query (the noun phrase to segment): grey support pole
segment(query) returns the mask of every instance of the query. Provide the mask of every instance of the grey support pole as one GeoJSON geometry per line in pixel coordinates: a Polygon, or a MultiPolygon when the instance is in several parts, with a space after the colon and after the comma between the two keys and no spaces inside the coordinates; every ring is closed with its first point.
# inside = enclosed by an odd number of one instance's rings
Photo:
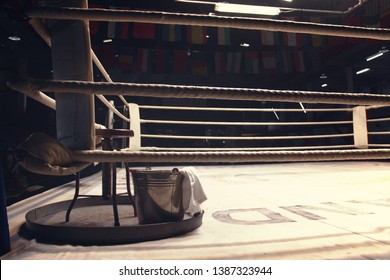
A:
{"type": "MultiPolygon", "coordinates": [[[[93,77],[92,69],[91,47],[88,21],[74,20],[53,20],[50,24],[52,51],[53,78],[61,80],[75,80],[92,81],[93,77]]],[[[68,93],[56,92],[56,113],[57,137],[59,141],[67,147],[73,149],[95,149],[94,112],[94,96],[83,95],[75,93],[68,93]]],[[[70,7],[87,8],[87,0],[58,1],[54,0],[47,1],[59,7],[70,7]]]]}

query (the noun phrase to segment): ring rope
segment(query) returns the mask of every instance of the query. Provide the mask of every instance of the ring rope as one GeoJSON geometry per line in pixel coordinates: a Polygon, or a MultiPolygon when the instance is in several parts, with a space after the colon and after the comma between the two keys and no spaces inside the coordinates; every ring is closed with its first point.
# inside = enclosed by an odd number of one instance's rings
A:
{"type": "Polygon", "coordinates": [[[210,140],[265,140],[274,140],[309,139],[328,138],[349,137],[353,137],[352,133],[348,134],[338,134],[316,135],[307,135],[285,136],[194,136],[172,135],[165,135],[145,134],[141,134],[141,137],[148,138],[153,138],[176,139],[187,139],[210,140]]]}
{"type": "Polygon", "coordinates": [[[390,149],[361,149],[357,150],[351,149],[346,150],[322,150],[300,151],[222,151],[194,152],[178,152],[168,151],[164,152],[138,151],[110,151],[94,150],[72,151],[71,157],[74,161],[85,162],[132,162],[136,163],[147,162],[161,163],[172,162],[190,162],[194,163],[217,162],[282,162],[325,161],[350,160],[371,160],[390,159],[390,149]]]}
{"type": "Polygon", "coordinates": [[[222,122],[200,121],[187,121],[165,120],[155,120],[147,119],[149,120],[141,119],[141,124],[166,124],[189,125],[214,125],[221,126],[219,125],[226,126],[270,126],[268,125],[277,126],[283,126],[294,125],[298,126],[311,125],[331,125],[335,124],[339,125],[350,124],[354,123],[351,121],[335,121],[313,122],[222,122]]]}
{"type": "MultiPolygon", "coordinates": [[[[143,105],[139,105],[140,110],[141,109],[164,110],[183,110],[187,111],[191,110],[208,111],[227,111],[250,112],[301,112],[304,110],[301,108],[297,109],[289,108],[241,108],[237,107],[233,108],[211,107],[192,107],[170,106],[165,106],[143,105]]],[[[305,108],[305,112],[334,112],[353,111],[353,108],[305,108]]]]}
{"type": "Polygon", "coordinates": [[[367,146],[371,147],[375,147],[373,148],[378,147],[382,147],[380,148],[386,147],[386,148],[390,147],[390,144],[370,144],[367,146]]]}
{"type": "Polygon", "coordinates": [[[389,106],[385,105],[371,105],[373,106],[368,106],[367,105],[366,110],[372,110],[384,108],[389,106]]]}
{"type": "MultiPolygon", "coordinates": [[[[278,147],[242,147],[236,148],[238,147],[218,148],[212,148],[213,151],[256,151],[287,150],[301,150],[332,149],[350,149],[356,147],[353,145],[331,145],[327,146],[298,146],[294,147],[290,146],[278,147]]],[[[195,148],[188,147],[184,148],[160,147],[142,147],[142,151],[210,151],[210,148],[194,147],[195,148]]],[[[124,149],[124,151],[131,151],[131,149],[124,149]]]]}
{"type": "Polygon", "coordinates": [[[376,132],[368,132],[368,135],[390,135],[390,132],[388,131],[380,131],[376,132]]]}
{"type": "Polygon", "coordinates": [[[367,122],[381,122],[390,121],[390,118],[378,118],[374,119],[367,119],[367,122]]]}
{"type": "Polygon", "coordinates": [[[161,24],[172,24],[235,28],[255,30],[263,30],[285,32],[347,37],[383,40],[390,40],[390,29],[351,26],[305,22],[299,22],[287,20],[281,20],[257,18],[233,17],[209,15],[174,13],[157,11],[124,10],[104,9],[92,9],[72,8],[32,7],[25,11],[26,15],[33,18],[54,19],[79,20],[107,21],[120,22],[139,22],[161,24]]]}
{"type": "Polygon", "coordinates": [[[229,100],[273,101],[295,101],[310,103],[327,103],[338,104],[361,105],[390,105],[390,96],[382,94],[359,93],[323,92],[307,91],[277,90],[246,88],[234,88],[178,85],[156,84],[118,83],[74,81],[45,80],[16,77],[7,82],[10,87],[15,90],[21,91],[25,90],[36,91],[40,90],[44,91],[89,94],[104,93],[108,95],[125,95],[149,97],[172,98],[216,99],[229,100]]]}

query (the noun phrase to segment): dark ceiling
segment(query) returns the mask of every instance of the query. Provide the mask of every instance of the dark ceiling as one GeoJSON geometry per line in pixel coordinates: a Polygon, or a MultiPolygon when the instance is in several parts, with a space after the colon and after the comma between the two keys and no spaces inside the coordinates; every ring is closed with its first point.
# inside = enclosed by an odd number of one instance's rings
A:
{"type": "MultiPolygon", "coordinates": [[[[127,36],[113,36],[111,43],[103,43],[108,33],[108,23],[91,23],[92,36],[92,47],[116,80],[135,82],[144,82],[189,83],[228,86],[324,90],[333,91],[385,91],[388,87],[389,65],[390,55],[386,53],[380,58],[367,63],[365,58],[390,44],[386,41],[361,40],[324,36],[319,37],[322,43],[313,46],[314,36],[298,34],[300,42],[297,46],[290,46],[284,41],[286,34],[276,32],[278,41],[273,45],[265,45],[261,40],[261,31],[230,29],[230,43],[222,45],[217,42],[217,29],[209,27],[205,32],[208,37],[206,42],[199,43],[189,42],[186,38],[186,26],[181,29],[182,38],[173,42],[163,39],[163,26],[157,26],[151,37],[137,39],[134,33],[135,27],[129,22],[127,36]],[[171,73],[169,67],[162,74],[151,66],[146,70],[141,70],[137,65],[141,53],[149,57],[149,63],[156,64],[156,53],[162,49],[171,61],[166,63],[175,64],[175,54],[180,51],[187,51],[189,62],[188,71],[180,73],[171,73]],[[226,61],[229,53],[241,53],[241,69],[237,71],[216,73],[214,60],[216,54],[222,53],[226,61]],[[118,61],[125,52],[132,57],[133,67],[124,74],[117,71],[118,61]],[[191,62],[197,58],[207,62],[206,70],[198,75],[191,71],[191,62]],[[259,68],[253,71],[248,68],[251,63],[250,53],[254,53],[255,62],[259,68]],[[371,68],[369,72],[356,77],[355,72],[366,67],[371,68]],[[322,87],[325,80],[319,77],[324,73],[327,77],[326,88],[322,87]],[[265,66],[267,56],[271,56],[271,65],[265,66]],[[115,56],[116,61],[113,66],[109,55],[115,56]],[[248,43],[249,47],[242,47],[242,43],[248,43]],[[351,80],[348,73],[352,73],[353,84],[351,80]],[[297,66],[300,60],[303,66],[297,66]]],[[[13,68],[21,74],[39,77],[50,77],[51,66],[50,49],[29,25],[29,19],[23,15],[23,9],[29,5],[43,5],[43,1],[20,1],[5,1],[5,6],[0,12],[1,68],[13,68]],[[14,35],[20,37],[21,41],[13,41],[8,38],[14,35]]],[[[299,21],[319,21],[325,23],[349,24],[386,27],[389,22],[386,12],[389,7],[389,1],[381,0],[359,1],[355,0],[341,1],[331,0],[325,1],[295,0],[291,2],[270,0],[258,1],[235,0],[234,3],[257,4],[297,9],[297,11],[286,12],[271,18],[278,19],[293,19],[299,21]]],[[[213,1],[205,1],[207,4],[177,2],[173,0],[163,0],[103,1],[96,0],[88,2],[91,7],[133,9],[205,14],[214,13],[213,1]]],[[[123,28],[123,23],[116,24],[116,29],[123,28]]],[[[96,79],[100,79],[99,71],[96,71],[96,79]]]]}

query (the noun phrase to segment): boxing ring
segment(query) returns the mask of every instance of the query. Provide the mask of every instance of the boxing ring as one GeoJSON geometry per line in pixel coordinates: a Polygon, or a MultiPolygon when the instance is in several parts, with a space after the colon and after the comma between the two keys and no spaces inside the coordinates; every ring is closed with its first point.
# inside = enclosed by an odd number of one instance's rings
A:
{"type": "MultiPolygon", "coordinates": [[[[134,165],[163,164],[167,165],[236,163],[240,165],[223,167],[214,166],[214,172],[206,166],[198,166],[199,173],[210,194],[204,217],[206,224],[199,229],[202,217],[196,218],[196,224],[188,230],[178,229],[173,235],[186,234],[184,238],[175,237],[160,241],[150,241],[143,245],[127,244],[124,248],[133,251],[131,256],[116,247],[96,248],[86,258],[102,259],[116,256],[135,259],[152,258],[158,259],[215,258],[257,258],[282,259],[307,258],[311,259],[332,258],[372,258],[389,259],[388,250],[390,245],[389,228],[382,220],[388,213],[388,202],[386,186],[389,180],[382,175],[388,167],[387,161],[390,157],[390,145],[387,138],[386,122],[390,121],[388,116],[369,118],[370,112],[383,109],[390,105],[390,96],[382,94],[304,91],[151,84],[119,83],[113,82],[92,50],[92,59],[108,82],[101,82],[66,80],[44,80],[21,77],[14,77],[8,81],[8,86],[39,101],[52,109],[56,109],[56,101],[47,96],[44,92],[57,92],[87,96],[96,96],[121,119],[128,123],[128,127],[135,135],[129,139],[128,147],[120,150],[70,149],[68,155],[73,162],[84,163],[130,163],[134,165]],[[223,100],[257,102],[288,102],[296,104],[298,108],[218,107],[161,106],[127,102],[125,96],[148,97],[170,99],[223,100]],[[161,111],[188,112],[251,112],[275,115],[277,121],[264,121],[261,117],[256,121],[235,121],[156,119],[141,118],[143,112],[148,110],[161,111]],[[148,125],[191,127],[201,126],[220,127],[249,127],[255,131],[259,128],[278,128],[288,134],[263,134],[215,135],[210,129],[206,135],[172,132],[153,134],[143,132],[148,125]],[[357,186],[356,196],[351,201],[345,190],[337,199],[327,195],[309,205],[318,190],[335,192],[347,183],[341,172],[334,169],[344,170],[349,175],[357,176],[360,172],[379,177],[380,181],[371,182],[375,193],[369,198],[363,184],[353,181],[357,186]],[[279,121],[278,113],[300,114],[331,113],[341,113],[342,118],[327,121],[317,120],[298,122],[279,121]],[[310,127],[312,131],[321,130],[323,126],[342,128],[340,133],[311,133],[304,135],[291,133],[291,127],[310,127]],[[103,95],[118,96],[129,109],[129,117],[122,114],[109,103],[103,95]],[[356,222],[370,223],[370,232],[363,232],[359,229],[354,230],[354,224],[343,226],[345,215],[351,215],[356,222]],[[308,230],[312,224],[308,222],[317,221],[325,234],[305,232],[301,237],[297,226],[304,224],[308,230]],[[164,145],[142,145],[150,139],[160,141],[173,139],[186,142],[184,146],[164,145]],[[260,234],[261,241],[256,236],[263,228],[268,233],[277,231],[280,236],[276,238],[260,234]],[[332,247],[333,238],[346,241],[350,237],[353,243],[332,247]],[[198,145],[217,141],[234,144],[216,147],[198,145]],[[292,227],[292,234],[288,237],[284,228],[298,221],[303,223],[292,227]],[[314,242],[324,240],[324,250],[310,246],[314,242]],[[317,211],[331,212],[328,223],[325,217],[313,213],[317,211]],[[282,249],[283,244],[288,244],[298,242],[297,248],[282,249]],[[379,226],[368,222],[367,215],[377,218],[379,226]],[[304,183],[300,178],[315,173],[318,178],[310,178],[304,183]],[[241,200],[232,198],[241,197],[240,186],[248,190],[241,200]],[[293,197],[292,205],[277,193],[293,197]],[[273,178],[269,174],[277,175],[275,168],[281,170],[281,179],[273,178]],[[359,250],[365,250],[373,244],[374,249],[366,255],[359,250]],[[315,107],[315,104],[338,105],[334,107],[315,107]],[[268,189],[274,186],[277,192],[266,194],[268,189]],[[327,178],[332,178],[333,186],[327,185],[327,178]],[[309,188],[313,184],[317,184],[317,191],[309,188]],[[296,193],[286,186],[297,187],[296,193]],[[247,236],[240,236],[244,230],[249,232],[247,236]],[[372,137],[384,139],[371,142],[372,137]],[[293,144],[277,145],[279,141],[293,144]],[[220,242],[221,235],[226,238],[226,242],[220,242]],[[311,104],[310,108],[304,108],[302,104],[311,104]],[[370,213],[368,205],[376,209],[370,213]],[[227,236],[222,232],[231,232],[232,236],[227,236]],[[259,219],[259,213],[267,218],[259,219]],[[299,215],[299,219],[287,214],[299,215]],[[359,205],[357,210],[350,204],[359,205]],[[355,248],[360,251],[351,254],[355,248]],[[379,126],[384,130],[373,129],[379,126]]],[[[386,40],[390,39],[390,29],[343,26],[286,21],[154,12],[95,9],[39,7],[27,10],[26,14],[33,18],[32,25],[50,46],[50,35],[36,18],[51,18],[71,20],[94,20],[148,22],[155,23],[217,26],[252,29],[386,40]]],[[[68,185],[28,200],[36,207],[46,195],[52,196],[48,200],[58,207],[62,198],[69,196],[68,185]],[[59,190],[64,195],[56,195],[59,190]]],[[[38,246],[29,253],[10,253],[6,258],[45,258],[38,246]]],[[[84,191],[95,193],[92,182],[99,181],[94,177],[82,182],[84,191]]],[[[81,258],[81,254],[62,244],[71,253],[64,257],[81,258]]],[[[18,224],[21,218],[17,204],[11,211],[18,224]]],[[[119,183],[128,180],[121,169],[115,178],[119,183]]],[[[17,239],[17,228],[13,227],[11,231],[12,238],[17,239]]],[[[18,240],[19,247],[28,246],[26,242],[18,240]]],[[[110,234],[116,227],[108,226],[110,234]]],[[[84,254],[90,247],[80,249],[84,254]]],[[[94,235],[92,228],[86,235],[94,235]]],[[[145,240],[157,239],[154,235],[145,240]]],[[[126,239],[117,243],[125,243],[130,240],[126,239]]],[[[142,234],[154,228],[148,228],[142,234]]],[[[170,237],[169,233],[161,237],[170,237]]]]}
{"type": "MultiPolygon", "coordinates": [[[[74,93],[91,94],[98,92],[105,92],[111,95],[128,95],[148,97],[171,98],[215,99],[257,101],[281,101],[313,103],[370,105],[382,106],[389,105],[390,97],[386,95],[361,93],[317,92],[282,90],[276,90],[204,87],[199,86],[153,85],[118,83],[71,81],[54,81],[17,78],[8,84],[14,89],[22,92],[53,91],[65,91],[74,93]]],[[[141,147],[134,148],[134,145],[139,145],[140,140],[135,140],[136,144],[120,151],[98,151],[94,150],[72,151],[71,157],[76,161],[87,162],[204,162],[219,162],[217,158],[224,162],[263,162],[286,161],[312,161],[337,160],[389,159],[390,150],[385,148],[368,149],[367,135],[361,134],[367,131],[366,122],[366,109],[360,106],[353,109],[356,121],[342,122],[336,122],[332,124],[353,124],[355,134],[351,133],[338,135],[286,136],[279,138],[286,139],[293,138],[297,139],[326,137],[354,137],[355,141],[354,147],[364,147],[359,149],[325,150],[312,150],[308,151],[302,150],[292,151],[290,146],[289,151],[256,151],[256,149],[249,151],[162,151],[158,152],[150,151],[142,151],[141,147]]],[[[135,129],[135,138],[141,137],[140,128],[141,120],[135,118],[130,124],[130,129],[135,129]]],[[[279,139],[276,137],[228,137],[224,136],[216,139],[237,139],[246,140],[279,139]]],[[[130,107],[130,115],[139,115],[133,103],[130,107]]],[[[245,125],[271,125],[274,123],[259,123],[249,124],[245,125]]],[[[165,137],[160,135],[142,135],[146,137],[165,137]]],[[[388,132],[372,132],[372,133],[384,135],[388,132]]],[[[180,138],[180,136],[165,136],[171,138],[180,138]]],[[[203,139],[213,139],[209,135],[203,139]]],[[[195,138],[190,136],[182,136],[186,138],[195,138]]],[[[379,119],[378,121],[385,121],[388,119],[379,119]]],[[[235,125],[244,125],[242,122],[235,125]]],[[[222,126],[228,123],[221,123],[222,126]]],[[[194,137],[200,139],[203,137],[194,137]]]]}

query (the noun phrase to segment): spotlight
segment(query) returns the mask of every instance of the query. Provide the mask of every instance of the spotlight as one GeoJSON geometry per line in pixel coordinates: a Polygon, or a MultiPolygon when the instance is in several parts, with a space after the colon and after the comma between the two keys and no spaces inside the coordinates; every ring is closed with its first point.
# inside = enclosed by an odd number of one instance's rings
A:
{"type": "Polygon", "coordinates": [[[357,75],[367,72],[371,70],[370,68],[364,68],[364,69],[357,71],[356,74],[357,75]]]}
{"type": "Polygon", "coordinates": [[[20,36],[15,35],[11,36],[9,36],[8,39],[12,41],[16,41],[14,42],[19,41],[22,39],[19,37],[20,36]]]}
{"type": "Polygon", "coordinates": [[[215,11],[219,12],[228,13],[238,13],[245,14],[266,15],[272,16],[276,15],[279,15],[281,11],[279,8],[275,7],[264,6],[248,5],[239,4],[221,3],[216,3],[215,6],[215,11]]]}
{"type": "Polygon", "coordinates": [[[326,79],[327,77],[328,76],[324,73],[322,73],[320,77],[320,79],[326,79]]]}
{"type": "Polygon", "coordinates": [[[389,51],[385,48],[382,48],[381,50],[374,54],[366,58],[366,61],[370,61],[379,57],[383,55],[383,54],[388,52],[389,51]]]}

